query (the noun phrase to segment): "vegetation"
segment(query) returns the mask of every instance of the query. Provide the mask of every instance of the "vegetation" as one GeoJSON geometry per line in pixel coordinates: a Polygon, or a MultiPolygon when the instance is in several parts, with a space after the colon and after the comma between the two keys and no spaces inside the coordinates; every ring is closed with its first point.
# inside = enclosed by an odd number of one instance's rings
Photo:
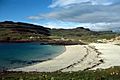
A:
{"type": "Polygon", "coordinates": [[[50,72],[52,73],[48,72],[46,73],[44,72],[45,73],[33,72],[27,72],[29,73],[25,72],[1,72],[0,75],[0,80],[119,80],[120,78],[120,67],[112,67],[108,69],[103,70],[105,69],[101,69],[86,71],[70,72],[50,72]]]}
{"type": "Polygon", "coordinates": [[[24,40],[22,39],[27,40],[39,40],[47,38],[47,36],[49,36],[50,35],[49,30],[49,28],[46,28],[42,26],[33,25],[33,24],[24,23],[16,22],[17,23],[9,21],[4,21],[6,22],[0,22],[0,40],[4,40],[8,41],[9,40],[24,40]]]}
{"type": "MultiPolygon", "coordinates": [[[[76,28],[72,29],[54,29],[44,28],[46,27],[31,24],[18,22],[6,21],[4,22],[0,22],[0,41],[15,41],[19,40],[32,41],[48,41],[52,40],[52,45],[54,42],[54,44],[58,43],[56,44],[77,44],[80,42],[78,41],[90,42],[94,42],[98,40],[99,39],[110,39],[120,35],[120,34],[112,32],[113,31],[102,31],[100,32],[92,31],[88,29],[81,27],[76,28]]],[[[46,72],[39,73],[41,72],[5,72],[7,71],[0,72],[0,80],[119,80],[120,78],[120,67],[112,67],[108,69],[103,70],[105,69],[91,70],[87,71],[69,72],[50,72],[44,73],[46,72]]]]}
{"type": "Polygon", "coordinates": [[[115,37],[119,35],[118,33],[115,33],[111,31],[102,31],[100,32],[92,31],[86,28],[80,27],[72,29],[52,29],[51,31],[51,35],[55,37],[53,38],[57,37],[55,38],[61,38],[62,37],[63,38],[72,39],[76,41],[83,40],[81,41],[90,42],[94,42],[98,40],[99,39],[110,39],[115,37]]]}
{"type": "Polygon", "coordinates": [[[70,41],[77,42],[81,41],[86,42],[94,42],[98,40],[99,39],[110,39],[115,37],[119,35],[120,35],[120,34],[115,33],[111,31],[102,31],[100,32],[92,31],[87,28],[79,27],[71,29],[56,29],[44,28],[46,27],[31,24],[18,22],[6,21],[4,22],[0,22],[0,41],[8,41],[23,40],[30,41],[28,40],[33,41],[48,41],[52,40],[54,42],[53,40],[57,40],[70,41]]]}

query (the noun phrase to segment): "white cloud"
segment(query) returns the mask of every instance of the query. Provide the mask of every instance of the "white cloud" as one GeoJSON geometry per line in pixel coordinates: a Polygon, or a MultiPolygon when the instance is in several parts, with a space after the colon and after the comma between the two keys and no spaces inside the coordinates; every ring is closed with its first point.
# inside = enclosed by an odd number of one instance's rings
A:
{"type": "Polygon", "coordinates": [[[109,5],[113,3],[113,1],[109,0],[53,0],[51,5],[49,7],[53,8],[56,7],[64,7],[74,4],[87,3],[87,2],[92,4],[93,5],[109,5]]]}
{"type": "Polygon", "coordinates": [[[79,27],[84,27],[84,26],[93,30],[110,30],[115,29],[113,30],[120,28],[120,0],[53,0],[53,3],[48,7],[50,7],[54,10],[48,13],[40,14],[36,16],[32,16],[28,17],[29,19],[40,20],[46,20],[44,19],[50,20],[54,20],[54,22],[48,22],[44,25],[53,28],[66,28],[79,27]]]}
{"type": "MultiPolygon", "coordinates": [[[[110,30],[108,31],[114,30],[112,31],[116,30],[120,30],[120,22],[106,23],[105,22],[99,23],[82,23],[70,22],[56,21],[50,21],[42,24],[41,22],[41,25],[49,28],[61,28],[68,29],[72,28],[81,27],[88,28],[94,31],[107,31],[110,30]]],[[[37,25],[39,25],[38,23],[37,25]]]]}
{"type": "Polygon", "coordinates": [[[26,18],[29,18],[27,19],[36,20],[41,18],[38,16],[30,16],[26,18]]]}
{"type": "Polygon", "coordinates": [[[65,29],[79,27],[83,25],[79,23],[69,22],[57,21],[58,20],[54,21],[50,21],[43,24],[42,25],[46,27],[53,28],[65,28],[65,29]]]}
{"type": "Polygon", "coordinates": [[[59,6],[57,7],[62,7],[67,6],[72,4],[76,4],[86,2],[90,1],[88,0],[55,0],[57,1],[53,0],[52,4],[48,7],[50,7],[53,8],[59,6]]]}
{"type": "Polygon", "coordinates": [[[89,28],[92,30],[97,31],[111,31],[120,30],[120,22],[116,22],[114,23],[100,23],[90,24],[86,27],[89,28]]]}
{"type": "Polygon", "coordinates": [[[75,5],[66,9],[65,7],[65,9],[61,8],[63,9],[58,9],[54,11],[52,11],[48,13],[41,14],[37,16],[30,16],[29,19],[44,19],[57,20],[73,22],[86,23],[100,23],[104,22],[108,23],[113,22],[120,21],[120,4],[114,5],[105,6],[95,5],[83,4],[79,5],[80,4],[76,5],[75,5]]]}

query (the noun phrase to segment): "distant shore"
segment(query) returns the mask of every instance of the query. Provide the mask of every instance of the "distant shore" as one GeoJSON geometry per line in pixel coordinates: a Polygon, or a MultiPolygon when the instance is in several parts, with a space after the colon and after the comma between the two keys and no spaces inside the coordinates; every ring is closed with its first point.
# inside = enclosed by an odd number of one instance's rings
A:
{"type": "Polygon", "coordinates": [[[0,43],[24,43],[37,42],[41,44],[47,45],[45,44],[56,45],[85,45],[86,43],[81,42],[77,41],[79,42],[71,41],[65,41],[61,40],[57,41],[53,40],[37,40],[39,41],[31,40],[0,40],[0,43]]]}

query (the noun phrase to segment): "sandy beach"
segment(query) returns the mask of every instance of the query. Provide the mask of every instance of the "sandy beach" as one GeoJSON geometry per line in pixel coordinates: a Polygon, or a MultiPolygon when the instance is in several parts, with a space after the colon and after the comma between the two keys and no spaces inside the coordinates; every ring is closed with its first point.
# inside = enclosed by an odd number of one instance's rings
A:
{"type": "Polygon", "coordinates": [[[99,65],[92,69],[102,68],[103,69],[115,66],[120,66],[120,46],[118,45],[113,44],[115,43],[93,43],[89,45],[96,47],[94,48],[98,49],[98,51],[102,53],[99,57],[101,57],[104,61],[105,62],[99,65]]]}
{"type": "Polygon", "coordinates": [[[51,60],[50,60],[43,62],[39,63],[35,65],[25,67],[9,70],[12,71],[24,71],[28,72],[31,71],[46,72],[61,71],[72,71],[85,70],[90,68],[101,63],[99,60],[102,59],[98,57],[98,54],[100,53],[96,53],[96,51],[92,48],[87,45],[71,45],[69,46],[64,46],[66,47],[66,51],[57,57],[56,57],[51,60]]]}
{"type": "Polygon", "coordinates": [[[66,47],[66,51],[60,55],[56,57],[51,60],[50,60],[43,62],[33,65],[20,68],[9,70],[12,71],[22,71],[29,72],[31,71],[46,72],[62,71],[63,72],[72,71],[87,70],[101,68],[108,68],[114,66],[120,66],[120,46],[109,43],[92,43],[88,45],[74,45],[64,46],[66,47]]]}

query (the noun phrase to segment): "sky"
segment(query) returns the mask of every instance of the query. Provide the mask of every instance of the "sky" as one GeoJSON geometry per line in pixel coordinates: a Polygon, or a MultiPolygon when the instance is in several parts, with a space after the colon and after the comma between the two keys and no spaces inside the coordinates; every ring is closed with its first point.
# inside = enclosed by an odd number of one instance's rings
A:
{"type": "Polygon", "coordinates": [[[119,31],[120,29],[120,0],[0,0],[0,22],[5,21],[6,21],[25,22],[40,25],[51,28],[67,28],[84,27],[89,28],[92,30],[98,30],[96,31],[105,30],[115,30],[119,31]]]}

